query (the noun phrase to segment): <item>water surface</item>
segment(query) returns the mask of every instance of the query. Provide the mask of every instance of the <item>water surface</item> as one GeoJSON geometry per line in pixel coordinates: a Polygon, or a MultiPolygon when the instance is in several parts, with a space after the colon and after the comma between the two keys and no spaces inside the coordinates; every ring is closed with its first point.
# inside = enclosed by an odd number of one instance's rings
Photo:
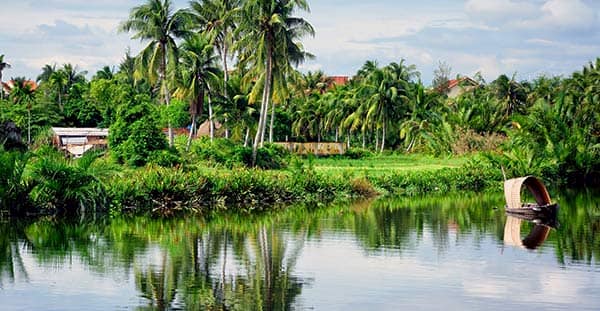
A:
{"type": "Polygon", "coordinates": [[[193,218],[166,220],[143,218],[107,218],[83,221],[64,221],[48,218],[32,221],[3,220],[0,224],[0,301],[2,310],[82,310],[148,309],[273,310],[394,310],[403,309],[426,310],[504,310],[526,307],[544,310],[597,310],[600,305],[600,196],[586,192],[569,192],[554,196],[561,205],[557,228],[542,227],[530,222],[507,218],[502,209],[503,197],[478,194],[436,198],[386,199],[325,208],[299,207],[258,216],[228,215],[209,219],[193,218]]]}

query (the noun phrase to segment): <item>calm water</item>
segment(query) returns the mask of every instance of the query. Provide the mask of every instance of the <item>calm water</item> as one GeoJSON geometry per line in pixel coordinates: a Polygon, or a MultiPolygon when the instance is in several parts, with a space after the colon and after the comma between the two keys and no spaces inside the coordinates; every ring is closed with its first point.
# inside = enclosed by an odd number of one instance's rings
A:
{"type": "Polygon", "coordinates": [[[479,195],[436,198],[385,200],[322,209],[302,207],[255,217],[228,216],[209,219],[186,219],[163,221],[144,218],[65,222],[47,219],[30,222],[3,221],[0,225],[0,310],[84,310],[146,309],[337,310],[506,310],[532,306],[541,310],[600,310],[600,196],[587,193],[553,195],[561,205],[558,228],[553,229],[506,217],[502,209],[493,209],[504,205],[502,197],[479,195]]]}

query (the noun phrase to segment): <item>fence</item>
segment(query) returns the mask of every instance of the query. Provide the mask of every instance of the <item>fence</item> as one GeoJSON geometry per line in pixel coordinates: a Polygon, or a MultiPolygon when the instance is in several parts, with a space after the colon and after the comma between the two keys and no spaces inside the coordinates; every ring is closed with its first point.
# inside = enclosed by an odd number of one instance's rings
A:
{"type": "Polygon", "coordinates": [[[305,155],[307,154],[324,155],[341,155],[345,154],[346,150],[346,143],[321,142],[323,143],[308,143],[286,142],[277,142],[275,144],[283,147],[293,153],[305,155]]]}

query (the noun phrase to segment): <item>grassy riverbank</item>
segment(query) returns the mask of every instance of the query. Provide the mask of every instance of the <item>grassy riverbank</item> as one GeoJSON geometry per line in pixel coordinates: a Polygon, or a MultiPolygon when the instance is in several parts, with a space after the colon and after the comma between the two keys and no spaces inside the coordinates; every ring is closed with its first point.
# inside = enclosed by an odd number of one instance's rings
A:
{"type": "Polygon", "coordinates": [[[153,167],[147,167],[128,171],[111,181],[108,186],[111,199],[111,210],[118,213],[130,211],[135,213],[170,214],[187,211],[202,212],[217,210],[236,210],[244,212],[262,211],[278,205],[300,202],[319,204],[340,200],[366,198],[381,195],[415,195],[433,193],[445,193],[455,191],[481,191],[488,188],[500,189],[501,176],[500,171],[474,159],[459,158],[437,159],[424,156],[419,167],[414,168],[420,157],[416,155],[390,155],[358,160],[328,159],[314,159],[294,160],[294,164],[285,169],[268,171],[253,169],[197,166],[177,169],[153,167]],[[347,166],[343,169],[330,165],[338,163],[347,166]]]}
{"type": "Polygon", "coordinates": [[[301,158],[289,155],[276,161],[286,162],[278,169],[267,170],[246,168],[238,163],[223,164],[218,161],[205,159],[206,154],[197,156],[190,154],[182,155],[188,160],[172,167],[162,167],[156,164],[135,168],[116,164],[110,157],[99,154],[89,154],[80,159],[69,160],[51,148],[44,147],[30,153],[11,152],[3,151],[3,175],[8,177],[0,187],[0,201],[3,210],[12,214],[43,213],[74,213],[83,211],[101,211],[115,214],[130,213],[137,214],[170,215],[189,212],[200,213],[228,210],[247,212],[255,212],[299,202],[318,205],[338,200],[348,200],[372,197],[379,195],[412,195],[458,191],[478,191],[498,186],[502,178],[499,170],[476,158],[438,158],[422,155],[373,155],[356,160],[344,158],[301,158]]]}

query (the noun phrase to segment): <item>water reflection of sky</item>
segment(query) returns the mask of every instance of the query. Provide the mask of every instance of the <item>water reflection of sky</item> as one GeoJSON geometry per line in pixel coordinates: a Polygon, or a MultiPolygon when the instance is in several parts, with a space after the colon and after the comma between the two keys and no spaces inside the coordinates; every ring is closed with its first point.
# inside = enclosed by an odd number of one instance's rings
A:
{"type": "MultiPolygon", "coordinates": [[[[196,225],[189,219],[162,222],[144,219],[64,226],[46,220],[26,228],[17,241],[11,238],[0,240],[0,251],[8,249],[13,264],[21,260],[23,270],[13,269],[0,257],[0,310],[106,310],[157,307],[156,298],[148,289],[161,290],[165,297],[171,289],[174,297],[166,297],[168,308],[184,308],[187,300],[202,294],[215,295],[209,299],[219,299],[219,282],[225,281],[225,299],[241,300],[235,307],[254,309],[249,303],[265,302],[265,275],[272,275],[271,287],[276,296],[285,297],[295,309],[338,310],[507,310],[527,307],[543,310],[597,310],[600,303],[600,266],[597,261],[597,224],[597,205],[560,203],[563,209],[560,229],[552,229],[547,241],[534,250],[508,245],[503,241],[506,219],[503,211],[490,208],[499,204],[493,198],[487,202],[454,204],[465,200],[450,200],[448,204],[435,202],[417,207],[404,208],[404,202],[380,202],[372,206],[335,208],[317,211],[308,210],[258,222],[231,223],[226,219],[214,226],[196,225]],[[198,254],[199,265],[210,262],[206,270],[193,268],[193,252],[198,254]],[[7,275],[8,271],[17,272],[14,276],[7,275]]],[[[523,222],[519,236],[524,237],[534,225],[523,222]]],[[[0,226],[1,232],[14,232],[0,226]]]]}
{"type": "Polygon", "coordinates": [[[521,307],[539,307],[544,310],[563,310],[569,307],[578,309],[597,310],[598,298],[590,292],[600,293],[599,269],[593,267],[574,264],[559,267],[551,247],[531,251],[500,245],[493,236],[480,239],[462,237],[459,242],[450,240],[450,244],[443,252],[439,252],[431,236],[431,231],[425,231],[419,243],[403,250],[402,254],[388,256],[384,250],[379,254],[368,254],[352,240],[341,241],[336,237],[321,236],[321,241],[307,243],[297,267],[298,273],[314,278],[314,284],[304,290],[301,299],[302,306],[320,309],[324,306],[329,310],[396,310],[400,308],[419,310],[461,310],[470,309],[503,310],[521,307]]]}

